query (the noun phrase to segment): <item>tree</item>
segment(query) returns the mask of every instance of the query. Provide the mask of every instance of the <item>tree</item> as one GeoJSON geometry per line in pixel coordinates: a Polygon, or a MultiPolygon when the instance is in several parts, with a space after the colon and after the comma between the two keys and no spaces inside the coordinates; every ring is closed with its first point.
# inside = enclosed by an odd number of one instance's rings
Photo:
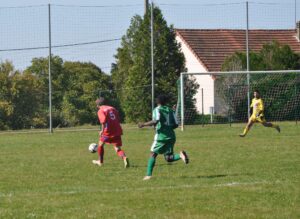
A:
{"type": "MultiPolygon", "coordinates": [[[[131,122],[135,122],[148,119],[151,117],[151,42],[150,38],[151,34],[150,29],[150,8],[143,17],[137,15],[132,18],[130,27],[128,29],[126,35],[122,37],[121,47],[117,51],[116,57],[116,62],[113,66],[112,71],[112,78],[114,85],[117,90],[117,94],[120,99],[120,103],[126,115],[126,121],[131,122]]],[[[177,88],[176,84],[181,72],[185,71],[185,61],[183,53],[180,51],[180,47],[175,38],[175,31],[173,26],[168,26],[159,8],[155,6],[153,10],[154,18],[154,41],[155,83],[155,88],[156,94],[166,94],[170,96],[171,102],[176,103],[177,99],[177,88]]]]}
{"type": "Polygon", "coordinates": [[[43,127],[46,123],[45,118],[42,117],[41,105],[40,84],[37,76],[30,73],[23,73],[15,70],[13,65],[9,62],[5,62],[0,64],[0,119],[0,129],[18,129],[34,127],[43,127]]]}
{"type": "MultiPolygon", "coordinates": [[[[53,126],[55,127],[62,124],[63,120],[61,112],[62,108],[61,109],[65,89],[68,85],[68,75],[64,73],[63,66],[63,60],[58,56],[52,56],[51,61],[51,65],[52,99],[52,112],[53,126]]],[[[47,120],[47,122],[49,121],[48,117],[49,111],[49,88],[48,57],[40,57],[38,58],[33,58],[30,66],[23,72],[36,75],[39,81],[40,85],[40,93],[42,104],[44,116],[47,120]]]]}
{"type": "Polygon", "coordinates": [[[11,62],[5,61],[7,62],[1,62],[0,65],[0,130],[7,129],[9,128],[9,117],[13,112],[13,107],[10,98],[10,89],[11,85],[10,74],[14,71],[14,67],[11,62]]]}
{"type": "Polygon", "coordinates": [[[24,73],[16,72],[11,78],[11,87],[10,91],[11,95],[11,100],[13,108],[13,112],[9,117],[10,121],[10,125],[12,129],[18,129],[35,127],[45,127],[47,123],[46,116],[45,118],[42,105],[41,92],[41,85],[36,75],[29,73],[24,73]]]}
{"type": "Polygon", "coordinates": [[[64,121],[64,125],[72,126],[76,125],[89,124],[94,124],[97,122],[96,115],[96,111],[95,100],[99,95],[99,91],[104,90],[112,90],[112,85],[110,81],[110,77],[102,72],[101,69],[92,63],[72,62],[66,62],[62,65],[65,73],[63,73],[68,75],[68,84],[65,89],[62,104],[62,113],[64,121]]]}

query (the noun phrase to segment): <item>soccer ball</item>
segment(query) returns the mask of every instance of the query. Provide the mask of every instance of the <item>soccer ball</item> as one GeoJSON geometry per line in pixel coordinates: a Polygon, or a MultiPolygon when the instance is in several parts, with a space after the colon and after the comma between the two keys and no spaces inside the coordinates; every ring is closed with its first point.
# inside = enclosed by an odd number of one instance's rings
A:
{"type": "Polygon", "coordinates": [[[98,145],[95,143],[91,143],[88,148],[88,149],[91,153],[95,153],[97,151],[98,145]]]}

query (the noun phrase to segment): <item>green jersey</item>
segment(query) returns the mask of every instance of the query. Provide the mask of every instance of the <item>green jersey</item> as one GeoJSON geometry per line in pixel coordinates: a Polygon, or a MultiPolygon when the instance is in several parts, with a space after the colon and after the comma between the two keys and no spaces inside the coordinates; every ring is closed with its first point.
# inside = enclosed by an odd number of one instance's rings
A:
{"type": "Polygon", "coordinates": [[[178,124],[175,115],[174,111],[170,108],[166,106],[157,106],[153,111],[153,121],[157,121],[156,127],[156,131],[155,140],[158,141],[162,141],[174,139],[176,138],[175,134],[174,129],[178,127],[178,124]]]}

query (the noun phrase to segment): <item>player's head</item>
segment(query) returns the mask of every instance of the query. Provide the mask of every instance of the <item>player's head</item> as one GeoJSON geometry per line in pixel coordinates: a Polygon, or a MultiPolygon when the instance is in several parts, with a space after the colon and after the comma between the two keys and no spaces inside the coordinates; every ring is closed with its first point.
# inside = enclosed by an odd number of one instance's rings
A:
{"type": "Polygon", "coordinates": [[[161,105],[166,105],[168,100],[167,96],[163,95],[159,95],[156,99],[156,104],[161,105]]]}
{"type": "Polygon", "coordinates": [[[103,97],[99,97],[95,102],[97,107],[99,108],[101,106],[106,104],[106,99],[103,97]]]}
{"type": "Polygon", "coordinates": [[[257,89],[253,91],[255,92],[253,94],[255,98],[260,98],[260,93],[257,89]]]}

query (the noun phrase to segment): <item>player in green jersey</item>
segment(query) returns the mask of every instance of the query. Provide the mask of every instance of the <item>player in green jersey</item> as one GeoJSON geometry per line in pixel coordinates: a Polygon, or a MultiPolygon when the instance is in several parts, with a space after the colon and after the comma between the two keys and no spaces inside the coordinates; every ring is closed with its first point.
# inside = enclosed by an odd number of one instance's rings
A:
{"type": "Polygon", "coordinates": [[[159,154],[163,154],[167,162],[173,162],[182,159],[186,165],[189,163],[189,159],[185,151],[182,151],[178,154],[174,154],[173,148],[176,141],[176,137],[174,129],[178,127],[178,124],[173,110],[166,105],[167,101],[167,96],[161,95],[156,98],[157,107],[153,111],[153,118],[151,121],[144,123],[139,123],[139,128],[142,128],[146,126],[155,126],[156,132],[153,143],[151,149],[150,157],[148,161],[147,174],[144,178],[144,180],[149,180],[151,178],[157,155],[159,154]]]}

